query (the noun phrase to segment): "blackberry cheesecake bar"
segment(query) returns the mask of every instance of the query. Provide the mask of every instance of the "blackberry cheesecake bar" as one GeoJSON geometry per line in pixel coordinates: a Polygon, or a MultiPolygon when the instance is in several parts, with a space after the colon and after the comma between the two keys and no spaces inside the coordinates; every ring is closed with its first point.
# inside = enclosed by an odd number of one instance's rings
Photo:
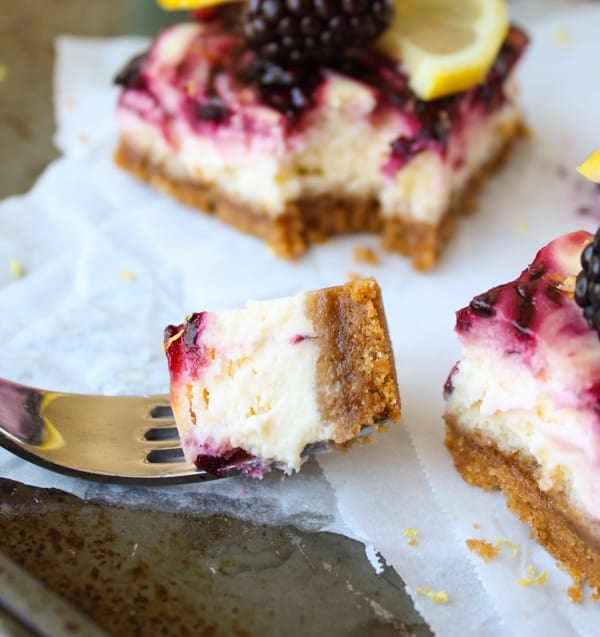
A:
{"type": "Polygon", "coordinates": [[[379,428],[400,419],[400,400],[393,357],[380,289],[375,279],[357,279],[343,285],[299,294],[294,297],[248,302],[245,308],[214,313],[205,311],[188,316],[182,324],[165,328],[164,343],[170,375],[170,398],[186,461],[217,476],[235,465],[252,477],[260,477],[273,466],[291,474],[298,470],[305,459],[304,450],[311,445],[322,443],[344,445],[354,440],[365,427],[379,428]]]}
{"type": "Polygon", "coordinates": [[[468,483],[487,489],[501,488],[510,509],[532,528],[536,538],[578,580],[586,579],[593,588],[600,589],[600,334],[600,231],[594,236],[582,230],[559,237],[540,250],[533,261],[516,279],[475,297],[468,306],[457,312],[456,330],[462,347],[462,357],[452,370],[445,385],[446,444],[459,472],[468,483]]]}
{"type": "Polygon", "coordinates": [[[132,60],[115,79],[122,88],[117,109],[120,140],[115,158],[118,165],[164,192],[266,242],[277,256],[299,258],[309,246],[333,236],[357,232],[377,233],[386,249],[408,255],[416,269],[430,270],[452,230],[457,214],[471,207],[474,194],[489,170],[498,164],[513,139],[523,131],[516,99],[514,70],[526,47],[527,35],[507,22],[493,60],[481,80],[466,89],[432,99],[422,99],[411,84],[411,76],[390,45],[399,26],[395,5],[389,0],[366,2],[355,0],[252,0],[215,9],[198,20],[170,27],[156,37],[148,51],[132,60]]]}

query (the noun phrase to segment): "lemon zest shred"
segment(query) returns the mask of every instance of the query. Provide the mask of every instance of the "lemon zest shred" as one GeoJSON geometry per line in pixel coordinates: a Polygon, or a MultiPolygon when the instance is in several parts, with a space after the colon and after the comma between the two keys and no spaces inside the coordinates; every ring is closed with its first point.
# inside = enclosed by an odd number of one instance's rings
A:
{"type": "Polygon", "coordinates": [[[518,552],[518,548],[514,543],[509,540],[505,538],[498,538],[495,543],[496,547],[506,546],[510,548],[512,552],[512,556],[513,558],[517,556],[518,552]]]}
{"type": "Polygon", "coordinates": [[[434,603],[439,605],[449,603],[449,598],[447,592],[444,590],[436,591],[432,589],[425,587],[416,587],[416,593],[427,597],[431,599],[434,603]]]}
{"type": "Polygon", "coordinates": [[[538,573],[536,569],[530,565],[526,569],[527,573],[532,577],[521,578],[517,580],[517,583],[522,586],[527,587],[537,583],[540,585],[544,584],[547,580],[547,573],[545,569],[538,573]]]}
{"type": "Polygon", "coordinates": [[[9,270],[11,275],[14,279],[18,279],[22,278],[25,274],[25,269],[21,262],[15,259],[11,259],[9,263],[9,270]]]}

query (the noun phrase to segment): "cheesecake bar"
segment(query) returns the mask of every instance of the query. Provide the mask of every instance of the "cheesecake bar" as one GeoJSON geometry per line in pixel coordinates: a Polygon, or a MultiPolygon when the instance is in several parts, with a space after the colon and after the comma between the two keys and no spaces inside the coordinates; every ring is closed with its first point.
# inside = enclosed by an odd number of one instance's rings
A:
{"type": "Polygon", "coordinates": [[[244,309],[193,313],[182,324],[165,328],[164,343],[170,374],[170,398],[185,458],[199,468],[217,474],[237,462],[252,476],[259,477],[272,466],[289,473],[298,470],[305,458],[303,453],[307,446],[323,442],[341,445],[353,441],[367,425],[375,428],[400,418],[400,401],[393,358],[379,285],[373,279],[357,279],[343,285],[299,294],[293,297],[262,301],[249,301],[244,309]]]}
{"type": "Polygon", "coordinates": [[[332,236],[358,232],[378,233],[385,248],[408,255],[416,269],[430,270],[452,231],[456,215],[472,207],[474,194],[489,170],[497,165],[511,143],[523,130],[515,93],[514,69],[526,46],[528,37],[516,27],[511,27],[492,67],[481,84],[446,97],[424,102],[411,90],[405,70],[375,47],[368,44],[321,63],[314,59],[304,64],[263,59],[249,44],[242,28],[217,18],[172,26],[157,36],[147,52],[132,60],[115,79],[122,88],[117,109],[120,140],[115,158],[118,165],[155,187],[239,229],[264,239],[276,255],[296,259],[312,244],[332,236]]]}
{"type": "Polygon", "coordinates": [[[487,490],[499,487],[505,495],[508,507],[533,529],[536,539],[579,580],[587,579],[592,587],[600,587],[600,361],[600,344],[598,332],[600,314],[587,300],[587,290],[599,300],[600,285],[588,279],[579,260],[597,278],[600,273],[597,249],[600,238],[579,230],[556,239],[540,250],[533,261],[516,279],[475,297],[468,306],[457,312],[456,329],[463,354],[449,375],[444,390],[446,402],[446,443],[457,469],[467,482],[487,490]]]}

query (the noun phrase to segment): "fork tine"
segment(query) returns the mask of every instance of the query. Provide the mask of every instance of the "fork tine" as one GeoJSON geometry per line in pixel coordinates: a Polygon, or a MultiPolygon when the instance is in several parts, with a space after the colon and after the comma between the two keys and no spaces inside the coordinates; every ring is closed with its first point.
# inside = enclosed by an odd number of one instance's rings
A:
{"type": "Polygon", "coordinates": [[[153,447],[146,455],[146,461],[152,464],[178,463],[184,461],[183,451],[181,447],[167,446],[163,446],[153,447]]]}
{"type": "Polygon", "coordinates": [[[173,419],[173,413],[172,409],[168,403],[164,404],[160,403],[159,404],[155,404],[149,409],[148,413],[148,417],[153,420],[173,419]]]}
{"type": "Polygon", "coordinates": [[[177,428],[173,424],[169,425],[165,423],[165,424],[158,427],[153,427],[146,430],[143,435],[143,439],[150,442],[159,441],[170,441],[179,440],[179,436],[177,428]]]}

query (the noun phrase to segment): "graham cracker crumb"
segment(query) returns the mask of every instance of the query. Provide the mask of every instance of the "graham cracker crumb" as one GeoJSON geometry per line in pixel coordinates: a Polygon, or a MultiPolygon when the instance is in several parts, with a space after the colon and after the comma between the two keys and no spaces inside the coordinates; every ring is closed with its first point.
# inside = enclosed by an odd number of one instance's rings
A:
{"type": "Polygon", "coordinates": [[[567,595],[570,601],[575,604],[579,604],[582,602],[583,596],[582,584],[579,580],[579,582],[574,582],[572,586],[567,589],[567,595]]]}
{"type": "Polygon", "coordinates": [[[470,551],[474,552],[486,562],[488,562],[496,558],[500,551],[500,547],[484,540],[476,539],[467,539],[466,544],[470,551]]]}
{"type": "Polygon", "coordinates": [[[88,135],[84,133],[82,133],[78,136],[77,140],[78,138],[79,143],[84,144],[86,144],[90,142],[88,135]]]}
{"type": "Polygon", "coordinates": [[[353,251],[353,256],[354,262],[358,264],[365,263],[371,265],[379,265],[380,261],[379,257],[371,247],[367,246],[356,246],[353,251]]]}

